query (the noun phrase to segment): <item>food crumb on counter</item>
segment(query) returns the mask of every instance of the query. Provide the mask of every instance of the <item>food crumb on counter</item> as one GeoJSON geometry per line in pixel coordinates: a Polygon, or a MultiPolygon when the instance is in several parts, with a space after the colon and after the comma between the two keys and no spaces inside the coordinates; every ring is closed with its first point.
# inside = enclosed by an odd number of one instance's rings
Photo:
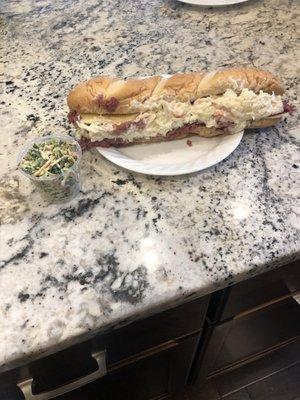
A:
{"type": "Polygon", "coordinates": [[[13,223],[17,221],[22,219],[25,212],[29,210],[29,206],[24,195],[20,193],[19,188],[19,181],[17,177],[9,178],[4,177],[4,178],[0,180],[0,224],[6,224],[13,223]]]}
{"type": "Polygon", "coordinates": [[[192,141],[191,140],[187,140],[186,142],[189,147],[193,146],[192,145],[192,141]]]}

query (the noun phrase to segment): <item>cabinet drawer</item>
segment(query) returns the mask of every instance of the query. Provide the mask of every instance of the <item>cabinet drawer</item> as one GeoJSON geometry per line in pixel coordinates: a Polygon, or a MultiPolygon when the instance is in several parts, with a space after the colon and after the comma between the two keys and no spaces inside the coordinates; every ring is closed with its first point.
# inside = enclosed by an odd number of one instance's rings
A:
{"type": "Polygon", "coordinates": [[[300,338],[300,305],[292,298],[287,299],[242,317],[211,326],[209,336],[208,343],[203,356],[200,375],[205,376],[217,373],[227,368],[232,367],[255,357],[259,357],[265,353],[281,346],[289,342],[300,338]]]}
{"type": "Polygon", "coordinates": [[[94,400],[122,400],[126,399],[137,400],[145,400],[152,399],[166,395],[176,393],[184,388],[198,341],[198,336],[194,335],[171,347],[142,359],[119,368],[108,371],[107,375],[99,380],[68,394],[58,397],[57,400],[81,400],[85,399],[94,400]]]}
{"type": "Polygon", "coordinates": [[[90,355],[102,350],[106,350],[106,360],[108,369],[127,358],[164,344],[193,334],[201,330],[206,313],[209,297],[207,296],[178,306],[147,318],[109,332],[97,335],[89,340],[70,347],[64,350],[35,361],[24,367],[16,370],[9,371],[0,377],[0,387],[33,378],[36,390],[48,390],[85,375],[97,368],[95,362],[90,355]]]}
{"type": "Polygon", "coordinates": [[[277,299],[288,296],[300,290],[300,260],[286,266],[270,271],[234,285],[216,294],[215,302],[219,307],[212,307],[208,315],[212,322],[223,321],[260,306],[266,303],[272,302],[277,299]]]}
{"type": "MultiPolygon", "coordinates": [[[[184,339],[169,342],[162,346],[157,347],[126,360],[122,363],[117,363],[110,367],[105,375],[79,388],[60,395],[56,393],[55,398],[51,391],[56,387],[41,387],[41,381],[36,381],[32,386],[32,390],[35,396],[41,396],[44,398],[53,398],[57,400],[121,400],[125,399],[140,400],[146,400],[165,396],[176,393],[182,390],[186,384],[200,336],[200,332],[184,339]]],[[[20,400],[24,397],[19,389],[10,387],[6,390],[0,390],[0,396],[1,400],[20,400]]],[[[63,392],[66,381],[57,390],[63,392]]],[[[76,387],[76,379],[70,384],[76,387]]]]}

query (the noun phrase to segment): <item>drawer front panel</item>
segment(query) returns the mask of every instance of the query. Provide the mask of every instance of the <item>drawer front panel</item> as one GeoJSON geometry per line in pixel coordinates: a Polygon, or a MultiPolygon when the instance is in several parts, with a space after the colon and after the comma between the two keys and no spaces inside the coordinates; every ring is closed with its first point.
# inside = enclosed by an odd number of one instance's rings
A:
{"type": "Polygon", "coordinates": [[[85,399],[94,400],[122,400],[127,399],[142,400],[146,400],[178,392],[182,389],[186,383],[188,373],[190,369],[199,337],[195,335],[178,343],[174,346],[162,351],[108,372],[106,376],[80,389],[65,395],[58,397],[57,400],[81,400],[85,399]]]}
{"type": "Polygon", "coordinates": [[[222,291],[221,295],[216,293],[218,297],[217,301],[220,306],[218,312],[213,308],[211,313],[209,313],[209,318],[214,322],[223,321],[250,310],[271,302],[275,301],[280,298],[288,296],[300,290],[300,260],[285,266],[268,272],[239,283],[222,291]]]}
{"type": "Polygon", "coordinates": [[[97,351],[104,347],[107,351],[107,361],[109,365],[145,350],[190,334],[197,331],[201,330],[203,325],[209,299],[209,296],[204,297],[152,316],[143,320],[138,321],[110,333],[95,338],[93,345],[97,351]]]}
{"type": "Polygon", "coordinates": [[[171,341],[188,336],[201,331],[207,308],[209,295],[178,306],[142,320],[136,321],[128,325],[110,332],[97,335],[88,341],[73,346],[33,362],[27,367],[5,373],[0,380],[0,387],[33,378],[35,392],[44,391],[62,385],[66,382],[77,379],[97,369],[97,365],[90,355],[102,350],[106,350],[106,360],[108,369],[126,359],[171,341]]]}

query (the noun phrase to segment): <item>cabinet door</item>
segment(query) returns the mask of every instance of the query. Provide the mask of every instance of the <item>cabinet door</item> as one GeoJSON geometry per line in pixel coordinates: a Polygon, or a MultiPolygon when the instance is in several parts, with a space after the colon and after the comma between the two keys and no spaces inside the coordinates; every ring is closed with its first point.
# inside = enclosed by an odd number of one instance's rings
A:
{"type": "Polygon", "coordinates": [[[63,400],[122,400],[126,399],[135,400],[147,400],[178,392],[184,388],[191,366],[198,341],[200,335],[194,335],[179,342],[171,342],[158,352],[153,349],[153,354],[147,354],[144,358],[128,360],[128,363],[122,366],[111,369],[106,376],[75,391],[59,397],[56,399],[63,400]]]}
{"type": "Polygon", "coordinates": [[[289,343],[292,341],[300,339],[300,306],[292,297],[247,315],[219,324],[213,325],[208,328],[206,348],[203,350],[204,354],[200,363],[200,376],[205,377],[220,373],[231,368],[237,367],[246,362],[250,361],[289,343]]]}

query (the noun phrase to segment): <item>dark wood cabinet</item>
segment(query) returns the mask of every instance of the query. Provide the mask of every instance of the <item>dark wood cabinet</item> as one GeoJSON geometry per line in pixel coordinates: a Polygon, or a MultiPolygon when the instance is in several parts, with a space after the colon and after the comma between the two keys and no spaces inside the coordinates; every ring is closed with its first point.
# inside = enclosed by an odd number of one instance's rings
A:
{"type": "Polygon", "coordinates": [[[211,327],[210,338],[201,365],[200,374],[208,377],[233,367],[250,361],[292,341],[300,340],[300,305],[292,298],[288,298],[240,318],[236,318],[211,327]]]}
{"type": "Polygon", "coordinates": [[[107,351],[107,362],[108,366],[141,352],[163,344],[169,341],[187,336],[201,330],[204,322],[209,301],[209,295],[180,305],[151,316],[115,330],[108,333],[96,336],[92,342],[93,351],[104,349],[107,351]]]}
{"type": "Polygon", "coordinates": [[[206,318],[206,321],[195,361],[195,367],[190,378],[191,382],[214,378],[256,361],[277,350],[300,340],[300,305],[295,299],[300,289],[300,262],[296,261],[286,266],[260,275],[220,291],[212,295],[206,318]]]}
{"type": "Polygon", "coordinates": [[[170,343],[163,348],[156,350],[154,348],[152,354],[147,354],[139,359],[134,359],[129,361],[121,366],[109,370],[106,376],[76,391],[57,398],[57,400],[103,400],[121,400],[126,399],[143,400],[147,399],[162,398],[173,393],[177,393],[184,388],[199,338],[197,334],[177,342],[170,343]]]}
{"type": "Polygon", "coordinates": [[[257,308],[260,308],[267,304],[290,296],[300,291],[300,261],[296,261],[288,265],[248,279],[218,292],[214,294],[207,316],[211,322],[220,322],[235,317],[240,314],[248,313],[257,308]]]}
{"type": "MultiPolygon", "coordinates": [[[[81,399],[108,399],[112,400],[122,398],[141,399],[146,400],[156,396],[161,396],[182,389],[186,383],[204,322],[209,301],[209,295],[189,302],[137,321],[106,333],[98,334],[89,340],[35,361],[26,366],[7,373],[0,378],[0,400],[6,399],[2,393],[8,393],[7,387],[12,387],[11,393],[15,391],[15,384],[19,381],[23,381],[29,378],[34,379],[31,385],[33,394],[44,393],[63,386],[69,382],[75,382],[97,370],[98,366],[96,360],[90,355],[101,351],[105,351],[107,372],[105,376],[67,395],[56,397],[63,399],[75,399],[77,394],[83,393],[81,399]],[[4,387],[1,393],[1,383],[4,387]]],[[[7,396],[7,400],[12,398],[7,396]]]]}
{"type": "MultiPolygon", "coordinates": [[[[300,368],[299,360],[300,354],[300,339],[276,350],[271,353],[264,355],[266,356],[253,361],[253,362],[242,365],[238,368],[229,371],[223,374],[219,374],[211,378],[207,383],[216,387],[220,396],[227,396],[235,393],[243,388],[252,386],[270,376],[279,377],[280,375],[280,371],[287,371],[292,367],[298,364],[300,368]]],[[[283,394],[279,399],[286,400],[286,398],[283,394]]],[[[300,387],[300,376],[299,374],[298,379],[299,389],[300,387]]],[[[281,386],[285,386],[284,382],[279,382],[281,386]]],[[[286,389],[289,390],[288,386],[286,389]]],[[[297,398],[293,397],[294,400],[297,398]]]]}

